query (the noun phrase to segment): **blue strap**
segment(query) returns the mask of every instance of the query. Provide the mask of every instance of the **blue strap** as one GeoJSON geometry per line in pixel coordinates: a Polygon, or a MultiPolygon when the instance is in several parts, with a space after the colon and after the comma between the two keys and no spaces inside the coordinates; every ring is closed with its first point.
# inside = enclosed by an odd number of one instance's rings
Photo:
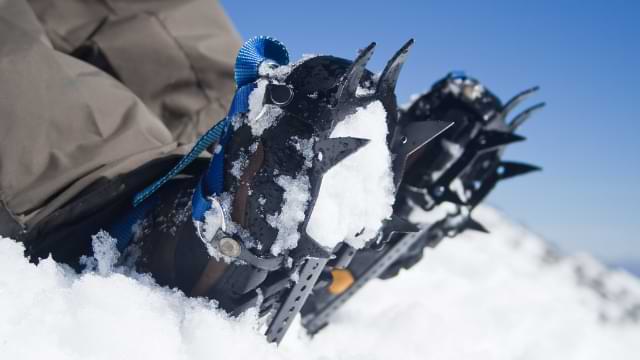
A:
{"type": "Polygon", "coordinates": [[[247,112],[249,108],[249,97],[255,86],[255,82],[259,77],[259,67],[267,59],[281,65],[289,64],[289,56],[286,48],[280,41],[264,36],[258,36],[247,41],[238,52],[235,65],[235,77],[237,89],[227,116],[210,129],[199,139],[191,150],[166,174],[135,195],[133,199],[133,207],[126,216],[112,226],[112,236],[118,239],[118,249],[124,249],[129,242],[132,234],[131,230],[135,223],[143,219],[147,212],[157,204],[152,197],[159,189],[171,179],[179,174],[203,152],[217,142],[220,147],[215,153],[208,169],[197,187],[193,197],[192,206],[193,218],[202,221],[211,204],[206,198],[211,195],[218,195],[223,192],[224,168],[224,148],[232,135],[231,121],[239,114],[247,112]]]}
{"type": "Polygon", "coordinates": [[[129,244],[133,236],[133,229],[139,222],[143,220],[149,211],[158,204],[158,197],[153,196],[139,206],[135,207],[131,207],[127,213],[127,215],[120,218],[107,229],[110,235],[117,240],[116,247],[121,254],[129,244]]]}
{"type": "Polygon", "coordinates": [[[133,203],[134,207],[138,206],[153,194],[170,179],[177,175],[202,153],[207,148],[219,139],[223,132],[227,129],[229,121],[229,117],[226,117],[212,128],[205,133],[196,143],[189,153],[180,160],[169,172],[134,196],[133,203]]]}
{"type": "MultiPolygon", "coordinates": [[[[201,137],[189,153],[184,157],[168,173],[134,196],[133,202],[134,206],[138,206],[168,181],[182,171],[206,149],[216,142],[220,140],[223,135],[228,132],[230,123],[234,116],[239,113],[248,111],[248,99],[251,92],[255,87],[255,81],[259,78],[258,70],[264,60],[269,59],[280,65],[286,65],[289,61],[288,52],[282,43],[272,38],[264,36],[258,36],[247,41],[239,51],[235,65],[235,77],[238,88],[227,116],[201,137]]],[[[221,192],[222,169],[216,162],[216,169],[210,184],[212,188],[207,188],[217,193],[221,192]]]]}
{"type": "MultiPolygon", "coordinates": [[[[232,134],[232,128],[228,127],[227,131],[219,138],[218,147],[216,150],[207,171],[197,187],[192,200],[192,216],[194,220],[203,221],[205,212],[209,210],[210,204],[206,197],[212,195],[218,195],[222,193],[224,188],[224,149],[232,134]]],[[[231,106],[230,113],[226,119],[232,119],[235,115],[249,111],[249,97],[255,86],[253,82],[238,89],[231,106]]]]}
{"type": "MultiPolygon", "coordinates": [[[[232,135],[233,129],[230,128],[220,139],[218,151],[215,152],[209,168],[205,176],[205,181],[207,194],[220,194],[223,190],[223,174],[224,150],[228,142],[232,135]]],[[[229,117],[232,118],[238,114],[249,112],[249,97],[251,93],[256,87],[255,83],[250,83],[243,86],[237,90],[229,112],[230,113],[229,117]]]]}
{"type": "Polygon", "coordinates": [[[137,206],[154,193],[171,179],[180,173],[200,155],[204,151],[216,142],[219,142],[222,137],[229,132],[231,121],[236,114],[248,111],[248,96],[255,87],[255,83],[250,83],[238,89],[234,97],[231,107],[227,116],[203,135],[194,146],[169,172],[134,196],[133,205],[137,206]]]}
{"type": "MultiPolygon", "coordinates": [[[[266,60],[270,60],[280,65],[285,65],[289,63],[289,55],[284,45],[278,41],[269,37],[260,36],[253,38],[246,42],[239,52],[236,60],[235,71],[235,78],[239,88],[236,93],[230,112],[235,114],[249,111],[249,97],[251,92],[255,87],[255,82],[259,76],[259,66],[266,60]]],[[[211,207],[208,196],[222,194],[224,187],[224,156],[226,144],[231,136],[231,131],[228,131],[220,141],[220,146],[215,153],[208,170],[194,193],[192,200],[192,219],[199,221],[204,221],[205,214],[211,207]]]]}

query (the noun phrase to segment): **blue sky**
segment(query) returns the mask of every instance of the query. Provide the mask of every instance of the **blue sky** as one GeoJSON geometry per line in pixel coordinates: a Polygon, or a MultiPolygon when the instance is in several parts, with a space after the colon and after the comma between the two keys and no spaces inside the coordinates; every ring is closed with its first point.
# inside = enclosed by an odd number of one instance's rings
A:
{"type": "Polygon", "coordinates": [[[462,70],[480,80],[503,100],[532,85],[541,85],[541,91],[532,101],[546,101],[548,106],[520,129],[529,141],[511,147],[506,155],[510,159],[527,161],[544,167],[543,172],[502,183],[489,198],[490,202],[568,252],[586,250],[607,261],[640,261],[640,142],[637,138],[640,130],[640,2],[636,1],[444,1],[284,1],[252,3],[227,0],[222,2],[242,36],[270,35],[284,41],[295,59],[306,53],[321,53],[353,58],[358,50],[374,40],[379,44],[369,68],[378,72],[390,56],[409,38],[416,38],[416,43],[404,68],[398,87],[399,103],[405,102],[411,94],[424,91],[434,82],[451,70],[462,70]]]}

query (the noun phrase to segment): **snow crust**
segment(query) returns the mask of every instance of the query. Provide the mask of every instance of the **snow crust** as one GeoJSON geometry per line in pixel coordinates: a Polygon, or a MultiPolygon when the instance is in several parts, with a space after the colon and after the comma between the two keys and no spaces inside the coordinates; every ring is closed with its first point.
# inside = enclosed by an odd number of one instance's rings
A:
{"type": "Polygon", "coordinates": [[[92,236],[92,245],[94,256],[90,257],[82,256],[80,260],[81,264],[83,264],[88,271],[94,271],[101,275],[105,276],[114,271],[116,263],[120,257],[120,253],[117,249],[117,239],[113,238],[108,232],[101,230],[97,234],[92,236]]]}
{"type": "MultiPolygon", "coordinates": [[[[559,257],[539,238],[520,226],[512,224],[496,211],[482,206],[473,213],[493,233],[489,235],[469,232],[453,239],[447,239],[434,250],[427,250],[424,260],[392,280],[371,282],[338,313],[331,325],[311,340],[301,334],[301,327],[296,323],[279,348],[266,343],[257,330],[260,324],[253,312],[230,320],[215,309],[215,303],[185,297],[182,293],[157,286],[148,276],[128,272],[117,264],[103,267],[111,270],[104,273],[89,271],[79,275],[47,258],[35,266],[24,259],[22,246],[10,239],[0,238],[0,354],[2,359],[155,359],[365,359],[471,359],[584,360],[597,359],[636,360],[640,351],[640,281],[627,273],[609,270],[587,255],[559,257]]],[[[110,263],[106,249],[95,261],[110,263]]],[[[101,241],[108,250],[110,241],[101,241]]]]}
{"type": "Polygon", "coordinates": [[[246,118],[247,123],[251,129],[252,135],[257,136],[261,136],[264,131],[274,125],[274,123],[277,117],[282,111],[279,107],[272,105],[263,105],[266,86],[269,82],[269,81],[265,79],[257,80],[256,88],[249,94],[249,112],[246,118]]]}
{"type": "MultiPolygon", "coordinates": [[[[36,265],[27,262],[23,255],[23,247],[10,239],[0,238],[0,330],[0,358],[5,359],[64,360],[120,359],[210,359],[214,356],[227,359],[240,358],[281,359],[274,346],[266,343],[256,329],[260,325],[254,312],[249,312],[236,319],[229,319],[215,307],[213,302],[187,298],[180,292],[157,286],[150,277],[133,273],[122,267],[112,267],[109,274],[89,271],[79,275],[67,267],[47,258],[36,265]]],[[[94,260],[102,270],[110,266],[110,256],[103,255],[94,260]]]]}
{"type": "MultiPolygon", "coordinates": [[[[212,206],[210,209],[205,212],[204,217],[204,221],[201,225],[196,222],[196,227],[202,227],[202,237],[206,244],[210,244],[218,232],[223,226],[225,219],[225,215],[220,207],[216,206],[212,206]]],[[[218,201],[215,199],[210,199],[211,202],[218,201]]]]}
{"type": "Polygon", "coordinates": [[[391,359],[563,359],[636,359],[640,351],[640,281],[628,273],[608,270],[590,256],[583,254],[561,258],[542,240],[521,226],[511,223],[493,209],[480,206],[473,215],[491,231],[490,235],[473,232],[467,232],[453,239],[447,239],[435,249],[427,249],[423,260],[409,271],[405,271],[392,280],[372,282],[348,302],[327,330],[315,337],[311,344],[314,350],[326,348],[326,358],[338,358],[339,352],[332,349],[345,349],[342,358],[391,359]]]}
{"type": "Polygon", "coordinates": [[[332,248],[343,240],[355,248],[361,248],[365,243],[376,235],[384,220],[391,216],[394,199],[393,175],[391,171],[391,157],[386,141],[387,132],[386,113],[381,102],[375,101],[360,109],[337,124],[331,135],[332,138],[343,137],[352,137],[370,139],[368,144],[333,167],[324,175],[318,198],[308,224],[307,233],[320,244],[332,248]]]}
{"type": "Polygon", "coordinates": [[[282,210],[279,214],[267,216],[267,220],[271,226],[278,230],[276,238],[270,250],[273,255],[277,256],[285,250],[296,248],[300,237],[298,229],[300,223],[304,221],[306,209],[309,201],[310,195],[309,191],[310,187],[308,176],[300,175],[295,178],[289,176],[281,175],[276,178],[276,183],[284,189],[282,210]]]}

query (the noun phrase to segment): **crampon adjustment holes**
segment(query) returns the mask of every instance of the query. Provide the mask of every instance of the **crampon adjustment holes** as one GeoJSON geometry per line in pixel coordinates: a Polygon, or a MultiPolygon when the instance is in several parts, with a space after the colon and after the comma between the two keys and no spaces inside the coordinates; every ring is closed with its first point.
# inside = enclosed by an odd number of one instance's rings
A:
{"type": "Polygon", "coordinates": [[[291,289],[284,297],[282,304],[277,311],[267,331],[266,335],[269,342],[274,342],[278,343],[281,341],[295,316],[299,312],[310,293],[322,270],[328,259],[317,259],[311,258],[306,260],[305,264],[301,267],[299,281],[293,285],[291,289]]]}
{"type": "Polygon", "coordinates": [[[360,289],[371,280],[379,276],[410,247],[423,236],[428,236],[427,228],[421,231],[409,234],[401,239],[400,241],[389,248],[384,248],[383,253],[377,262],[373,264],[348,287],[343,291],[336,294],[333,298],[312,314],[307,314],[303,321],[303,325],[309,334],[314,334],[325,326],[326,326],[333,314],[339,309],[360,289]]]}

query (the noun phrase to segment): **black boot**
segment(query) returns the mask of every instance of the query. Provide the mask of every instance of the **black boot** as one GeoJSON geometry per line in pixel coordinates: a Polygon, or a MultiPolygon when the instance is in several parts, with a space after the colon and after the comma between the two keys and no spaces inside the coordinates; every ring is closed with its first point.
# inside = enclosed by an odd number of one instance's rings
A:
{"type": "MultiPolygon", "coordinates": [[[[313,296],[308,300],[303,309],[303,324],[310,334],[314,334],[328,324],[332,315],[356,292],[367,282],[376,277],[386,279],[396,276],[402,268],[408,269],[421,260],[425,246],[435,247],[445,236],[452,237],[467,229],[487,232],[483,226],[471,218],[470,213],[487,195],[494,187],[498,181],[539,169],[534,166],[501,160],[506,145],[525,139],[513,133],[534,111],[541,108],[545,104],[539,104],[527,109],[507,123],[508,113],[538,88],[530,89],[518,95],[504,105],[500,100],[477,81],[460,74],[451,74],[435,84],[429,92],[414,100],[408,108],[399,112],[399,123],[420,124],[439,122],[453,122],[453,126],[448,129],[440,136],[409,156],[398,190],[394,210],[394,218],[382,229],[380,239],[359,250],[342,247],[336,254],[337,259],[344,258],[343,253],[350,254],[347,261],[334,262],[326,269],[317,285],[313,296]],[[403,221],[397,219],[405,219],[414,226],[413,233],[398,231],[403,221]]],[[[411,228],[404,222],[404,229],[411,228]]]]}
{"type": "MultiPolygon", "coordinates": [[[[312,57],[288,66],[284,46],[268,37],[249,40],[240,52],[236,76],[239,87],[224,129],[213,128],[203,139],[170,173],[136,196],[136,208],[125,225],[137,224],[131,244],[140,248],[142,253],[137,263],[140,271],[150,272],[160,284],[178,288],[191,296],[204,296],[218,301],[221,308],[232,314],[237,314],[252,306],[258,306],[262,315],[271,315],[267,336],[270,341],[279,341],[311,292],[335,249],[341,247],[342,238],[335,243],[318,242],[311,235],[314,211],[324,175],[336,165],[368,144],[369,139],[331,136],[340,122],[373,104],[382,110],[383,146],[387,153],[389,168],[401,174],[408,156],[445,129],[449,123],[405,124],[398,121],[394,87],[411,41],[393,57],[378,80],[365,67],[373,51],[374,44],[361,51],[355,62],[331,56],[312,57]],[[214,156],[211,162],[195,159],[195,154],[206,145],[214,156]]],[[[374,236],[380,228],[363,228],[352,236],[374,236]]],[[[402,178],[387,169],[392,192],[402,178]]],[[[331,233],[331,227],[319,229],[331,233]]],[[[375,239],[362,239],[363,244],[375,239]]]]}

